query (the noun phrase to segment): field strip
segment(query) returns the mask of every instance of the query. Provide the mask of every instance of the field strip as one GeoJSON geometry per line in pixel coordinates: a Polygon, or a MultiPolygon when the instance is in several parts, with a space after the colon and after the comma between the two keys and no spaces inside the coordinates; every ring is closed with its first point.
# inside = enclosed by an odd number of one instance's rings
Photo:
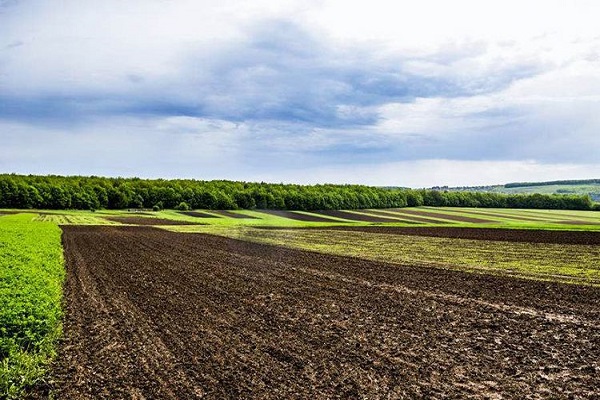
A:
{"type": "Polygon", "coordinates": [[[504,208],[500,209],[496,208],[486,209],[457,208],[460,210],[464,210],[466,212],[476,212],[478,213],[483,212],[496,213],[519,217],[538,219],[545,221],[552,221],[554,220],[559,221],[571,218],[600,222],[600,219],[595,217],[592,211],[582,211],[579,213],[570,214],[566,213],[562,210],[543,210],[521,209],[516,209],[504,208]]]}
{"type": "Polygon", "coordinates": [[[377,223],[388,222],[400,222],[392,218],[388,218],[361,213],[355,210],[319,210],[316,214],[330,217],[334,217],[343,219],[347,221],[354,222],[373,222],[377,223]]]}
{"type": "Polygon", "coordinates": [[[355,210],[362,214],[374,216],[379,217],[391,218],[397,222],[412,224],[422,223],[428,219],[420,219],[412,217],[405,216],[401,216],[395,213],[391,212],[386,212],[383,210],[364,209],[362,210],[355,210]]]}
{"type": "MultiPolygon", "coordinates": [[[[379,213],[388,215],[392,216],[396,218],[403,218],[411,221],[423,223],[439,224],[443,224],[454,223],[454,221],[449,221],[444,219],[436,218],[428,218],[420,216],[416,216],[411,214],[408,214],[401,211],[404,209],[382,209],[380,210],[375,210],[379,213]]],[[[368,210],[371,211],[376,211],[374,210],[368,210]]]]}
{"type": "Polygon", "coordinates": [[[37,221],[48,222],[52,222],[59,225],[117,225],[119,222],[112,221],[100,216],[95,216],[60,214],[52,214],[40,213],[36,218],[37,221]]]}
{"type": "MultiPolygon", "coordinates": [[[[370,260],[402,264],[412,264],[421,266],[464,270],[472,272],[518,276],[536,279],[583,283],[600,285],[600,246],[586,243],[598,243],[600,235],[595,232],[505,230],[476,228],[374,227],[353,227],[314,229],[213,229],[206,227],[200,231],[238,239],[346,256],[358,257],[370,260]],[[547,242],[556,239],[572,244],[547,242]],[[477,240],[480,236],[487,240],[477,240]],[[447,237],[446,230],[452,235],[447,237]],[[533,239],[538,242],[526,242],[533,239]]],[[[184,228],[175,227],[167,229],[179,230],[184,228]]]]}
{"type": "Polygon", "coordinates": [[[497,221],[495,221],[484,219],[464,216],[460,216],[451,214],[447,214],[441,211],[429,209],[425,211],[421,209],[412,209],[408,210],[403,210],[402,212],[412,215],[444,219],[459,222],[478,223],[476,224],[485,223],[493,223],[497,221]]]}
{"type": "MultiPolygon", "coordinates": [[[[452,209],[444,208],[444,212],[457,213],[455,214],[479,215],[484,216],[491,217],[498,220],[503,222],[510,221],[521,221],[542,222],[549,220],[544,218],[530,217],[525,217],[515,214],[506,213],[500,212],[490,212],[481,210],[461,209],[456,210],[452,209]]],[[[427,210],[432,209],[428,207],[427,210]]]]}
{"type": "Polygon", "coordinates": [[[256,210],[256,211],[264,214],[271,215],[294,220],[312,222],[337,222],[338,220],[331,218],[325,217],[320,215],[303,212],[292,211],[274,210],[256,210]]]}
{"type": "MultiPolygon", "coordinates": [[[[467,222],[480,221],[476,223],[481,223],[482,219],[469,218],[463,217],[459,217],[445,214],[435,213],[420,210],[416,209],[389,209],[390,211],[398,214],[411,216],[415,217],[424,218],[435,220],[445,223],[452,222],[454,223],[459,222],[467,222]]],[[[489,222],[494,222],[492,221],[486,221],[489,222]]]]}
{"type": "Polygon", "coordinates": [[[402,292],[414,296],[425,297],[451,303],[460,306],[469,307],[473,304],[491,308],[495,310],[507,313],[511,313],[519,316],[524,315],[541,318],[553,322],[567,323],[584,326],[596,329],[600,332],[600,327],[597,326],[597,321],[591,321],[582,319],[569,314],[563,314],[552,312],[545,312],[529,307],[525,307],[505,304],[500,302],[492,302],[450,294],[439,292],[412,289],[406,286],[387,284],[375,284],[371,281],[357,278],[349,278],[341,274],[336,274],[311,268],[305,269],[312,274],[326,277],[333,280],[337,280],[356,285],[364,286],[370,289],[378,289],[384,291],[402,292]]]}
{"type": "Polygon", "coordinates": [[[159,398],[163,399],[228,398],[417,398],[427,393],[446,398],[533,397],[545,390],[562,397],[600,394],[596,375],[600,370],[600,349],[597,344],[600,323],[600,288],[557,284],[377,262],[299,250],[210,235],[173,233],[153,227],[64,227],[67,270],[65,336],[53,379],[57,398],[159,398]]]}
{"type": "Polygon", "coordinates": [[[595,222],[600,222],[600,214],[596,211],[582,211],[571,213],[574,211],[556,210],[550,210],[546,211],[540,210],[522,209],[524,210],[518,210],[519,213],[544,217],[561,219],[568,218],[573,218],[580,219],[591,220],[595,222]]]}

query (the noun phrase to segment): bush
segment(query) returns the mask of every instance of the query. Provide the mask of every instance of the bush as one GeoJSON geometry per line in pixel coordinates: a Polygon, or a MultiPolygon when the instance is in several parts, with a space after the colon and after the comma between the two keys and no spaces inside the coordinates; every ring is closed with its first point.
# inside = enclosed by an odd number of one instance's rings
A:
{"type": "Polygon", "coordinates": [[[186,211],[190,210],[190,206],[185,202],[182,202],[174,208],[177,210],[184,211],[186,211]]]}

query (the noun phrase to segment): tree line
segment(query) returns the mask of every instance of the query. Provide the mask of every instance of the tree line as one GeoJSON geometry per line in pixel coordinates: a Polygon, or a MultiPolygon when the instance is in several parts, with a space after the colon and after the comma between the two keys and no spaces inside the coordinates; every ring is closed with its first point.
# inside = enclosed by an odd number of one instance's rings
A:
{"type": "Polygon", "coordinates": [[[503,186],[506,188],[532,187],[539,186],[567,185],[591,185],[600,184],[600,179],[588,179],[586,180],[561,180],[541,182],[520,182],[508,183],[503,186]]]}
{"type": "Polygon", "coordinates": [[[0,174],[0,208],[37,209],[78,209],[85,210],[139,208],[156,209],[252,209],[317,210],[377,208],[388,208],[414,206],[435,206],[509,208],[569,209],[584,210],[599,209],[588,196],[578,195],[510,194],[475,192],[456,192],[425,189],[387,188],[358,185],[335,185],[331,184],[309,185],[257,183],[220,180],[206,181],[186,179],[164,180],[160,179],[120,178],[69,176],[48,176],[0,174]]]}

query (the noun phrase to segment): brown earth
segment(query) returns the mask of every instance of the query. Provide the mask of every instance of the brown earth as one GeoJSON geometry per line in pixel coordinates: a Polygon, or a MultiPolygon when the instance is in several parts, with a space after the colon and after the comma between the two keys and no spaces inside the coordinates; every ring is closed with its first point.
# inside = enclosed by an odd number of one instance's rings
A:
{"type": "MultiPolygon", "coordinates": [[[[373,226],[337,226],[333,227],[320,228],[320,229],[354,231],[359,231],[375,233],[451,238],[516,242],[544,243],[567,244],[600,245],[600,232],[578,231],[552,231],[546,230],[479,228],[457,227],[395,227],[373,226]]],[[[314,229],[312,228],[302,228],[305,229],[314,229]]]]}
{"type": "Polygon", "coordinates": [[[106,219],[115,222],[126,224],[142,225],[146,226],[159,225],[199,225],[199,223],[166,219],[157,218],[135,217],[131,217],[103,217],[106,219]]]}
{"type": "Polygon", "coordinates": [[[479,223],[493,223],[494,221],[484,219],[455,215],[446,214],[430,212],[418,210],[395,209],[391,209],[401,213],[411,215],[427,217],[438,218],[443,219],[460,222],[479,223]]]}
{"type": "Polygon", "coordinates": [[[202,218],[219,218],[221,217],[217,215],[213,215],[208,213],[196,211],[183,211],[178,213],[180,213],[180,214],[193,217],[202,218]]]}
{"type": "Polygon", "coordinates": [[[390,217],[390,218],[379,217],[371,215],[365,214],[357,214],[349,212],[337,210],[322,210],[318,211],[314,211],[314,212],[322,215],[335,217],[353,221],[372,222],[395,222],[397,223],[402,221],[390,217]]]}
{"type": "Polygon", "coordinates": [[[222,216],[231,218],[240,219],[256,219],[258,218],[248,215],[240,214],[225,210],[212,210],[211,212],[222,216]]]}
{"type": "Polygon", "coordinates": [[[597,398],[600,394],[600,288],[529,281],[410,266],[399,266],[270,246],[207,235],[173,233],[147,227],[99,227],[63,226],[67,273],[65,296],[64,338],[54,370],[54,394],[57,399],[128,399],[259,398],[263,399],[450,398],[494,399],[597,398]]]}
{"type": "Polygon", "coordinates": [[[291,211],[277,210],[256,210],[266,214],[267,214],[295,220],[310,222],[340,222],[333,219],[311,215],[304,214],[291,211]]]}

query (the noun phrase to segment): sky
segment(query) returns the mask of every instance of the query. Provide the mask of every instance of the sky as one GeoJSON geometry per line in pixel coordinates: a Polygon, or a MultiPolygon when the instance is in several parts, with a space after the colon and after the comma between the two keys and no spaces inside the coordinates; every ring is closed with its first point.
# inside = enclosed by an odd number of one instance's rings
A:
{"type": "Polygon", "coordinates": [[[593,0],[546,1],[532,0],[422,0],[418,1],[284,0],[130,0],[76,1],[0,0],[0,172],[164,178],[222,179],[300,183],[350,183],[413,187],[482,185],[521,181],[600,178],[600,163],[600,2],[593,0]]]}

